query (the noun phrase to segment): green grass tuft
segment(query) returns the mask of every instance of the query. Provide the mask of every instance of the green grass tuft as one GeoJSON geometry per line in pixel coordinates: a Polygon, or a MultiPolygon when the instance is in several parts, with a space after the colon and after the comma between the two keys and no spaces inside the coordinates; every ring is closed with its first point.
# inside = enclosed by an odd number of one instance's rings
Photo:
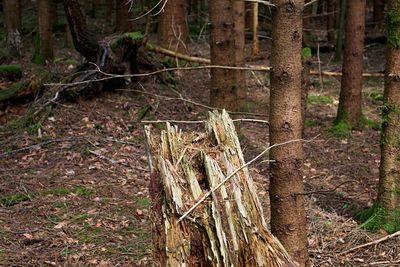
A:
{"type": "Polygon", "coordinates": [[[20,193],[18,194],[11,195],[9,196],[1,197],[0,200],[0,204],[3,206],[7,207],[15,205],[20,203],[26,201],[30,200],[32,196],[28,194],[20,194],[20,193]]]}
{"type": "Polygon", "coordinates": [[[400,230],[400,207],[396,210],[389,214],[387,214],[383,208],[377,203],[374,203],[372,207],[366,209],[360,212],[356,216],[356,218],[363,222],[360,226],[363,229],[370,230],[374,230],[383,229],[389,233],[393,233],[400,230]]]}
{"type": "Polygon", "coordinates": [[[330,96],[324,95],[309,95],[307,99],[308,104],[332,104],[333,102],[332,98],[330,96]]]}
{"type": "Polygon", "coordinates": [[[342,139],[349,138],[351,135],[351,129],[347,123],[342,121],[337,123],[336,124],[327,130],[330,135],[334,137],[342,139]]]}

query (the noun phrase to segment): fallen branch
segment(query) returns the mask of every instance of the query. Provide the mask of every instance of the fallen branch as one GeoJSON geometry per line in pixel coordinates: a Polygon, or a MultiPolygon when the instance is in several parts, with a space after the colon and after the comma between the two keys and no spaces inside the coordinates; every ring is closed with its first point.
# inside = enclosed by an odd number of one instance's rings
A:
{"type": "Polygon", "coordinates": [[[368,246],[375,245],[382,242],[397,236],[400,236],[400,231],[398,231],[394,233],[381,238],[358,246],[352,248],[343,252],[342,252],[338,254],[341,255],[349,253],[354,251],[368,246]]]}

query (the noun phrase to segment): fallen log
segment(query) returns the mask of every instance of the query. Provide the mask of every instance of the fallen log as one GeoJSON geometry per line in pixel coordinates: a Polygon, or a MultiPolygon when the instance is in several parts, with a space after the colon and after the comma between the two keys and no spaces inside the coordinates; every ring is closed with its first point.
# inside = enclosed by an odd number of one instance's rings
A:
{"type": "MultiPolygon", "coordinates": [[[[203,64],[209,64],[212,62],[206,58],[190,56],[185,54],[180,53],[170,50],[151,44],[147,44],[145,49],[152,51],[163,54],[167,56],[173,57],[191,62],[203,64]]],[[[309,75],[322,75],[327,76],[338,77],[342,76],[342,72],[328,71],[322,71],[320,72],[316,70],[311,70],[309,75]]],[[[246,64],[244,70],[263,71],[270,71],[272,67],[266,66],[252,65],[246,64]]],[[[363,77],[384,77],[384,72],[368,72],[366,73],[362,73],[363,77]]],[[[212,66],[207,66],[210,67],[212,66]]]]}
{"type": "Polygon", "coordinates": [[[296,262],[289,256],[281,244],[268,230],[263,215],[262,208],[258,199],[256,190],[245,163],[233,122],[224,110],[221,115],[216,112],[209,114],[209,120],[205,123],[206,133],[184,133],[168,123],[166,129],[159,135],[152,134],[150,125],[145,127],[146,142],[151,173],[150,192],[152,203],[152,221],[155,258],[158,262],[157,266],[274,266],[278,267],[297,266],[296,262]],[[212,192],[209,197],[186,216],[182,216],[200,199],[208,192],[212,192]]]}

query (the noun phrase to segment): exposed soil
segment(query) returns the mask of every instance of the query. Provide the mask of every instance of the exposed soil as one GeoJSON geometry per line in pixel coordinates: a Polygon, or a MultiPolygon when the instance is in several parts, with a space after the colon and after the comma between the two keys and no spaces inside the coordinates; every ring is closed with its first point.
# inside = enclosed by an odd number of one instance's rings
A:
{"type": "MultiPolygon", "coordinates": [[[[143,120],[204,120],[208,111],[204,108],[178,99],[190,99],[198,103],[207,104],[209,75],[208,70],[175,72],[175,85],[161,84],[155,77],[149,77],[129,86],[131,90],[145,91],[145,94],[124,90],[104,93],[93,99],[59,104],[40,125],[11,122],[1,127],[0,166],[0,266],[147,266],[152,264],[152,253],[148,190],[149,177],[142,125],[137,116],[150,107],[143,120]],[[166,99],[156,95],[168,96],[175,99],[166,99]]],[[[329,96],[330,101],[314,101],[309,105],[304,139],[313,140],[304,144],[305,158],[303,168],[306,190],[311,193],[306,196],[310,255],[313,266],[400,266],[400,254],[399,237],[347,253],[353,247],[383,237],[386,233],[382,231],[372,232],[361,230],[354,216],[358,211],[372,204],[376,196],[379,160],[379,131],[367,126],[345,138],[334,137],[328,130],[336,113],[340,80],[332,77],[323,77],[323,90],[318,77],[313,77],[314,86],[309,94],[329,96]]],[[[247,118],[267,119],[268,100],[267,74],[248,72],[248,107],[245,112],[266,114],[261,117],[240,115],[247,118]]],[[[240,136],[246,160],[250,160],[268,146],[268,126],[262,123],[242,122],[240,136]]],[[[379,107],[382,103],[375,96],[383,91],[383,79],[366,79],[364,85],[364,115],[371,120],[379,120],[379,107]]],[[[249,167],[256,184],[268,218],[268,163],[259,162],[249,167]]],[[[383,46],[369,46],[365,56],[367,70],[383,71],[384,51],[383,46]]],[[[337,70],[338,66],[332,63],[330,54],[323,54],[322,59],[322,69],[337,70]]],[[[184,130],[201,130],[203,125],[180,124],[184,130]]],[[[26,103],[13,110],[27,108],[26,103]]],[[[266,64],[265,60],[251,63],[266,64]]]]}

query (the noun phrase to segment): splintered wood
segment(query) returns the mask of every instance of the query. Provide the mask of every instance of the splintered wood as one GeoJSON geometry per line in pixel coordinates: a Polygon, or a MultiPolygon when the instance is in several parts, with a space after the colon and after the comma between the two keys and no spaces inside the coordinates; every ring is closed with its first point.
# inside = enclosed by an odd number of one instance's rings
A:
{"type": "Polygon", "coordinates": [[[268,231],[254,185],[247,168],[240,169],[245,163],[233,122],[224,110],[221,115],[217,112],[209,113],[209,118],[205,125],[206,133],[184,133],[176,127],[167,123],[166,130],[162,131],[160,136],[152,134],[150,126],[145,127],[150,168],[151,172],[150,194],[152,199],[152,216],[155,251],[155,255],[161,266],[297,266],[276,238],[268,231]],[[180,221],[178,219],[210,191],[214,192],[180,221]],[[227,176],[236,173],[217,189],[213,191],[227,176]]]}

